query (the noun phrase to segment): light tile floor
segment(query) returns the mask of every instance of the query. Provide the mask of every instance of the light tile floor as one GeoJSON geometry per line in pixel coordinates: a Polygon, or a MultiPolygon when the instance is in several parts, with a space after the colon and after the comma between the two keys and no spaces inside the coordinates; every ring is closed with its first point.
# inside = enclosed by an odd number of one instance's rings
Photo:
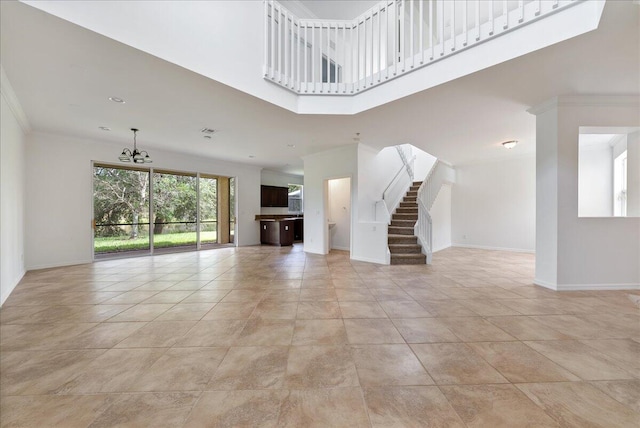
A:
{"type": "Polygon", "coordinates": [[[336,252],[326,256],[306,255],[299,244],[291,248],[249,247],[100,262],[28,273],[0,311],[0,425],[32,427],[205,427],[209,426],[308,427],[410,426],[475,427],[563,426],[640,427],[640,292],[555,292],[532,285],[534,255],[451,248],[435,255],[433,266],[382,266],[350,261],[346,252],[336,252]]]}

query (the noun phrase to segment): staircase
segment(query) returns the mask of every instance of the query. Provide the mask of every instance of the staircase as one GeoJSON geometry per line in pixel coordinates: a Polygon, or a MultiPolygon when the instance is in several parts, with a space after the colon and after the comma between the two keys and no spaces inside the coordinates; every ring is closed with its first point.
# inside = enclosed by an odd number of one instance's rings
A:
{"type": "Polygon", "coordinates": [[[413,182],[406,194],[391,218],[391,223],[388,229],[388,247],[391,254],[391,265],[426,264],[426,255],[422,254],[422,248],[418,243],[417,238],[414,234],[414,227],[418,218],[418,209],[417,198],[418,190],[423,182],[413,182]]]}

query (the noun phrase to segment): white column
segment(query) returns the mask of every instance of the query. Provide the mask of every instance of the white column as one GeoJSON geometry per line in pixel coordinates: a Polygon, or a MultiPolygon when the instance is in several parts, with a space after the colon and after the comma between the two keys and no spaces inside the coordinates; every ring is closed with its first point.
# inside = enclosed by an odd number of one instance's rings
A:
{"type": "Polygon", "coordinates": [[[584,126],[615,127],[639,127],[640,105],[636,96],[565,96],[553,99],[528,111],[536,115],[536,261],[535,284],[559,290],[594,289],[640,289],[640,218],[578,218],[578,149],[579,127],[584,126]]]}

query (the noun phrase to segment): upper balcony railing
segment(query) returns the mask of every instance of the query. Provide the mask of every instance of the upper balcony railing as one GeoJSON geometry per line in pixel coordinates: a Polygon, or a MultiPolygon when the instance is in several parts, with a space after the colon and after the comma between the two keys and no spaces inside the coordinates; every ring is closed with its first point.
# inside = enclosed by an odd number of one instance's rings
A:
{"type": "Polygon", "coordinates": [[[298,94],[353,95],[527,24],[581,1],[573,0],[384,0],[354,20],[299,19],[274,0],[265,0],[264,55],[264,77],[298,94]]]}

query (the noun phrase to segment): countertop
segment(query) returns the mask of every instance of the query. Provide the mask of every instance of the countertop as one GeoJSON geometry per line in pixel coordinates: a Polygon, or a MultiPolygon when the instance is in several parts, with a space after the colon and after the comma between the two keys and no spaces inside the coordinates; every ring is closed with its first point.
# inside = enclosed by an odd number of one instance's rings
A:
{"type": "Polygon", "coordinates": [[[255,218],[256,221],[275,221],[290,220],[294,220],[303,219],[303,214],[285,214],[281,215],[275,214],[276,215],[273,214],[269,215],[256,215],[255,218]]]}

